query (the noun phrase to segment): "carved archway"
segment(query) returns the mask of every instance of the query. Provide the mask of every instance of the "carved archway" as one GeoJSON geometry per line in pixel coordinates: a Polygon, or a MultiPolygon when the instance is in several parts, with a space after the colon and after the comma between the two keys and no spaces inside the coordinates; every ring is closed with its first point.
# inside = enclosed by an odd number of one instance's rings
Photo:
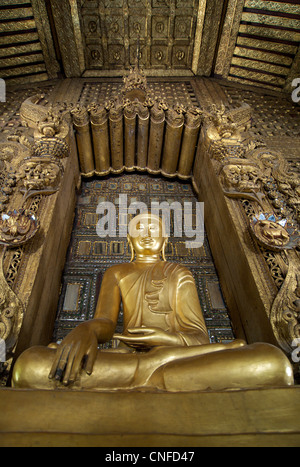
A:
{"type": "MultiPolygon", "coordinates": [[[[40,228],[35,237],[19,247],[11,249],[4,257],[5,281],[19,299],[18,311],[7,313],[7,299],[1,301],[1,321],[10,320],[5,329],[12,329],[5,341],[13,342],[8,354],[7,367],[8,371],[15,355],[31,345],[49,343],[49,323],[53,323],[58,297],[60,275],[71,229],[75,203],[75,192],[81,174],[85,176],[136,170],[190,180],[197,192],[200,200],[206,202],[206,227],[223,288],[237,336],[242,335],[250,342],[259,340],[279,345],[288,355],[293,349],[293,343],[299,336],[299,266],[297,212],[292,208],[298,181],[289,171],[284,159],[249,137],[250,111],[248,106],[228,112],[224,107],[216,107],[205,113],[199,109],[167,108],[164,103],[153,100],[143,88],[145,82],[138,80],[141,88],[130,88],[137,78],[134,71],[127,90],[133,100],[126,95],[105,105],[95,105],[88,109],[59,107],[54,109],[38,98],[27,100],[21,108],[21,118],[32,130],[18,142],[9,142],[5,145],[6,155],[2,160],[7,175],[1,182],[7,193],[2,202],[2,212],[24,209],[39,218],[40,228]],[[254,219],[280,225],[287,231],[289,242],[276,249],[270,237],[262,244],[253,227],[254,219]],[[288,210],[285,216],[292,221],[283,225],[285,219],[280,216],[274,193],[280,193],[288,210]],[[290,187],[283,187],[283,179],[290,187]]],[[[8,220],[2,214],[1,231],[5,233],[8,220]]],[[[14,246],[10,238],[7,246],[14,246]]]]}

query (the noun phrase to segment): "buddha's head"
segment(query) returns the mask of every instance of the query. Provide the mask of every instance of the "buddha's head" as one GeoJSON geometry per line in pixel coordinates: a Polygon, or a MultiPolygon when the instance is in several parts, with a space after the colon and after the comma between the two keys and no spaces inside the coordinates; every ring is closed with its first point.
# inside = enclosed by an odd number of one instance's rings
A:
{"type": "Polygon", "coordinates": [[[165,262],[165,248],[167,244],[168,238],[166,234],[165,226],[160,217],[150,213],[143,213],[130,220],[128,239],[132,253],[131,261],[133,261],[135,254],[141,258],[145,258],[145,260],[158,257],[160,254],[165,262]]]}

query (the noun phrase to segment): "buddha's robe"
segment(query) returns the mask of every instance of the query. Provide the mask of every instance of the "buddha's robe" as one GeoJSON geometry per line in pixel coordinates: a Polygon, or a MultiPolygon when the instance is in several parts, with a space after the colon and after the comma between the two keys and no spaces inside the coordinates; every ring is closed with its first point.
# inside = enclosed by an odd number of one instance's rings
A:
{"type": "Polygon", "coordinates": [[[123,334],[127,334],[127,329],[146,327],[157,327],[172,333],[176,333],[180,336],[183,346],[194,346],[209,343],[208,334],[202,312],[194,279],[190,271],[181,265],[165,262],[159,262],[152,265],[147,265],[142,268],[136,267],[133,263],[130,271],[126,264],[126,275],[122,270],[122,265],[111,268],[108,272],[109,277],[104,277],[104,283],[111,280],[116,280],[119,288],[123,305],[124,319],[124,329],[123,334]]]}

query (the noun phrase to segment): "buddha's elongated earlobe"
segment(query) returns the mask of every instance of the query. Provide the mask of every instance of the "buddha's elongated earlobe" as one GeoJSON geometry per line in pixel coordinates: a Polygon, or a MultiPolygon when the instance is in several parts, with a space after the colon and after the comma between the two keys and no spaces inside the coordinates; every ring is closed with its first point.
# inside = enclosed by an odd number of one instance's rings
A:
{"type": "Polygon", "coordinates": [[[163,245],[162,252],[161,251],[163,261],[165,262],[167,261],[166,258],[166,253],[165,255],[166,248],[168,241],[168,239],[166,238],[163,245]]]}
{"type": "Polygon", "coordinates": [[[135,253],[131,240],[129,235],[127,235],[128,245],[129,243],[131,253],[131,257],[130,262],[133,262],[135,258],[135,253]]]}

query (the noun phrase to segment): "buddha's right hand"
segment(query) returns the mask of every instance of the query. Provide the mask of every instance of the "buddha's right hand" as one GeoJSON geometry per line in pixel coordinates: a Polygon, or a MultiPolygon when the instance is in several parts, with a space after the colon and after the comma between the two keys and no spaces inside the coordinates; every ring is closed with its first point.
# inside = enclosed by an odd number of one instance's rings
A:
{"type": "Polygon", "coordinates": [[[90,322],[85,322],[76,327],[62,342],[57,349],[55,358],[49,375],[49,379],[54,379],[58,381],[62,381],[63,385],[68,385],[76,381],[81,370],[84,369],[88,375],[92,374],[94,363],[97,355],[98,347],[98,342],[96,334],[90,322]]]}

